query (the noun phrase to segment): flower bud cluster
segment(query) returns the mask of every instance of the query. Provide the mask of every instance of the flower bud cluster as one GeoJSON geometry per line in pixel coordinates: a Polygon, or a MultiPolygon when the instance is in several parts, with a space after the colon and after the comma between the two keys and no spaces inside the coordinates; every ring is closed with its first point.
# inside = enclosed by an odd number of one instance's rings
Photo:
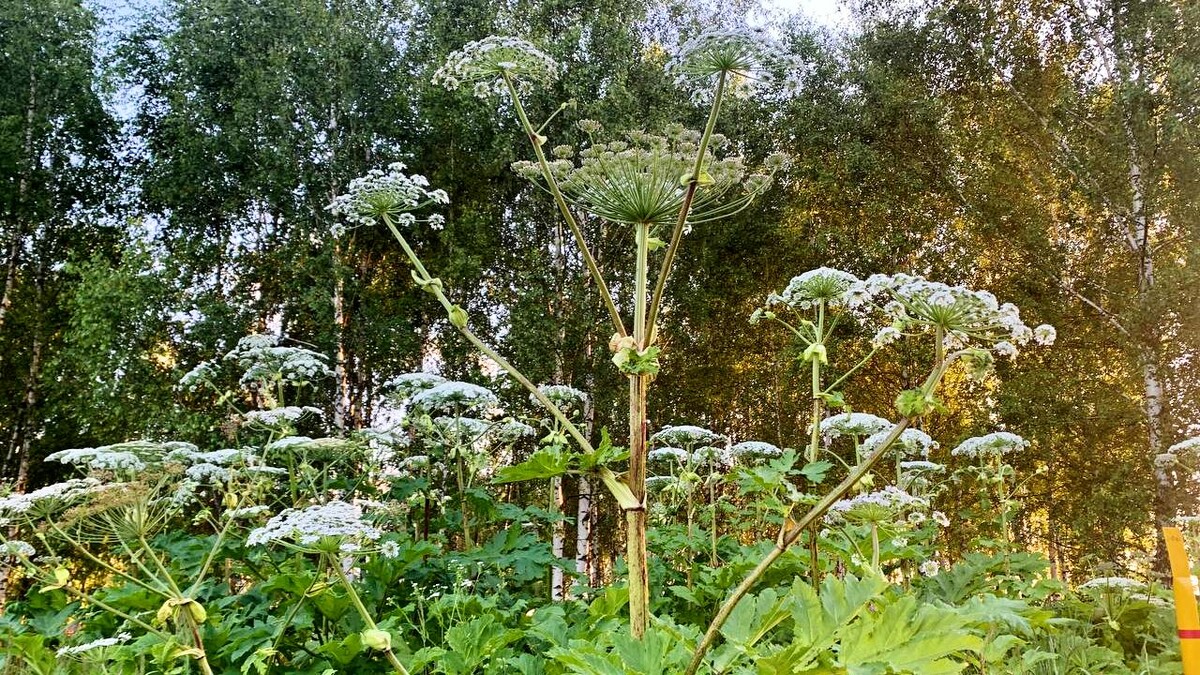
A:
{"type": "MultiPolygon", "coordinates": [[[[662,136],[634,130],[618,140],[591,143],[576,151],[568,146],[560,146],[558,156],[573,155],[575,159],[559,158],[549,163],[551,173],[566,198],[581,209],[611,222],[629,224],[669,225],[677,220],[688,189],[702,137],[699,132],[674,125],[662,136]]],[[[688,221],[693,224],[720,219],[741,210],[769,187],[775,170],[787,162],[783,155],[771,156],[763,173],[749,172],[741,156],[717,156],[726,139],[715,134],[706,150],[688,221]]],[[[540,165],[520,160],[511,166],[517,174],[539,185],[543,178],[540,165]]]]}

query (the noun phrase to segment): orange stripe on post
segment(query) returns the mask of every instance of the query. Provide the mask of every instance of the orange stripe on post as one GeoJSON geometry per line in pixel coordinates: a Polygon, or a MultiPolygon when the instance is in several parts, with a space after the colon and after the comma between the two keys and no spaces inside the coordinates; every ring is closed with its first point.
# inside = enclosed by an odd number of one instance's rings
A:
{"type": "Polygon", "coordinates": [[[1178,528],[1164,527],[1163,532],[1172,571],[1177,623],[1184,675],[1200,675],[1200,612],[1197,607],[1195,595],[1196,591],[1188,558],[1181,533],[1178,528]]]}

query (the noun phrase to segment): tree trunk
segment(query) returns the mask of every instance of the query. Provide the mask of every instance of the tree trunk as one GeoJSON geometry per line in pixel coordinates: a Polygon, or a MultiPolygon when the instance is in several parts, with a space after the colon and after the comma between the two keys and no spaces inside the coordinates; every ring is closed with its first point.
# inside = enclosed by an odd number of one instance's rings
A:
{"type": "Polygon", "coordinates": [[[13,302],[13,293],[16,282],[21,246],[23,235],[18,227],[12,236],[7,259],[3,294],[0,298],[0,329],[2,329],[8,312],[13,302]]]}
{"type": "MultiPolygon", "coordinates": [[[[564,557],[566,536],[565,521],[559,519],[553,524],[552,545],[552,552],[555,557],[560,559],[564,557]]],[[[556,564],[552,569],[551,592],[551,599],[556,602],[565,599],[565,577],[563,568],[556,564]]],[[[555,515],[565,515],[565,500],[564,496],[562,478],[558,476],[551,481],[552,498],[555,515]]]]}
{"type": "Polygon", "coordinates": [[[16,454],[18,467],[14,491],[25,492],[28,486],[28,478],[30,463],[30,448],[33,435],[30,431],[35,408],[38,402],[39,382],[43,347],[41,339],[35,334],[31,352],[30,362],[26,384],[22,411],[15,427],[10,452],[16,454]]]}

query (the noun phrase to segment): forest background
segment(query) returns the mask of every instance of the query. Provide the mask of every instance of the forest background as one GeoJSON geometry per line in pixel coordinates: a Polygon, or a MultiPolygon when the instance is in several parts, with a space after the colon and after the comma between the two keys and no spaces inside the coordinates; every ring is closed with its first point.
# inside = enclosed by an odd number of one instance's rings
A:
{"type": "MultiPolygon", "coordinates": [[[[486,384],[494,372],[451,330],[442,310],[412,283],[407,265],[385,231],[341,230],[325,207],[353,178],[399,160],[451,194],[444,229],[419,228],[412,236],[470,314],[490,318],[487,337],[536,381],[570,384],[593,394],[592,429],[621,427],[626,395],[598,326],[606,320],[550,204],[508,168],[525,157],[513,124],[497,126],[487,104],[434,87],[429,78],[451,49],[491,33],[526,36],[568,66],[564,79],[527,103],[543,117],[574,91],[598,94],[563,111],[549,131],[555,142],[579,141],[574,121],[594,118],[611,130],[656,129],[681,114],[700,127],[704,114],[664,74],[665,46],[713,24],[746,22],[767,28],[810,64],[801,89],[781,100],[737,100],[727,107],[722,130],[752,159],[783,149],[796,160],[768,196],[732,220],[697,228],[682,249],[663,316],[666,362],[649,409],[652,425],[696,423],[733,436],[795,447],[805,442],[808,400],[796,351],[782,333],[749,325],[750,312],[797,272],[828,264],[860,275],[901,270],[990,290],[1021,307],[1029,321],[1058,327],[1057,348],[1026,352],[985,383],[949,382],[931,434],[950,440],[1005,427],[1032,441],[1031,449],[1012,460],[1027,482],[1014,530],[1021,543],[1048,554],[1058,575],[1088,575],[1103,561],[1137,568],[1154,549],[1156,526],[1195,510],[1197,483],[1190,469],[1154,462],[1171,444],[1200,432],[1200,224],[1200,6],[1181,1],[999,0],[928,2],[857,0],[838,31],[749,2],[450,0],[169,0],[134,10],[68,0],[0,1],[0,479],[23,489],[59,479],[40,459],[54,451],[141,438],[176,439],[220,448],[232,415],[175,385],[198,362],[224,353],[249,332],[270,331],[329,355],[337,380],[310,399],[343,431],[393,421],[379,386],[394,375],[423,368],[486,384]]],[[[902,349],[873,363],[859,378],[858,408],[886,416],[895,391],[915,386],[922,372],[902,349]]],[[[628,268],[630,232],[593,222],[587,230],[606,275],[628,268]]],[[[596,537],[619,538],[617,508],[601,500],[596,537]]]]}

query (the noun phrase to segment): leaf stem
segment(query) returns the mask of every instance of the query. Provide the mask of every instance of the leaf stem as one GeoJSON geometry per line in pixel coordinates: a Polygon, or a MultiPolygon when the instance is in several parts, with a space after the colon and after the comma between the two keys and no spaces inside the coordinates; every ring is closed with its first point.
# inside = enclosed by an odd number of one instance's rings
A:
{"type": "Polygon", "coordinates": [[[627,331],[621,319],[620,314],[596,261],[586,243],[582,231],[556,181],[546,158],[538,132],[533,127],[522,104],[517,90],[510,76],[505,72],[503,78],[512,98],[519,120],[525,133],[532,145],[545,181],[562,215],[573,235],[577,246],[593,280],[596,284],[603,302],[608,312],[615,331],[622,337],[627,336],[627,331]]]}
{"type": "Polygon", "coordinates": [[[647,345],[653,344],[656,336],[656,324],[665,293],[665,289],[683,234],[703,169],[703,165],[719,113],[726,85],[727,73],[722,71],[719,76],[710,113],[697,151],[697,155],[677,221],[675,226],[656,281],[653,298],[650,304],[648,322],[650,333],[647,345]]]}

